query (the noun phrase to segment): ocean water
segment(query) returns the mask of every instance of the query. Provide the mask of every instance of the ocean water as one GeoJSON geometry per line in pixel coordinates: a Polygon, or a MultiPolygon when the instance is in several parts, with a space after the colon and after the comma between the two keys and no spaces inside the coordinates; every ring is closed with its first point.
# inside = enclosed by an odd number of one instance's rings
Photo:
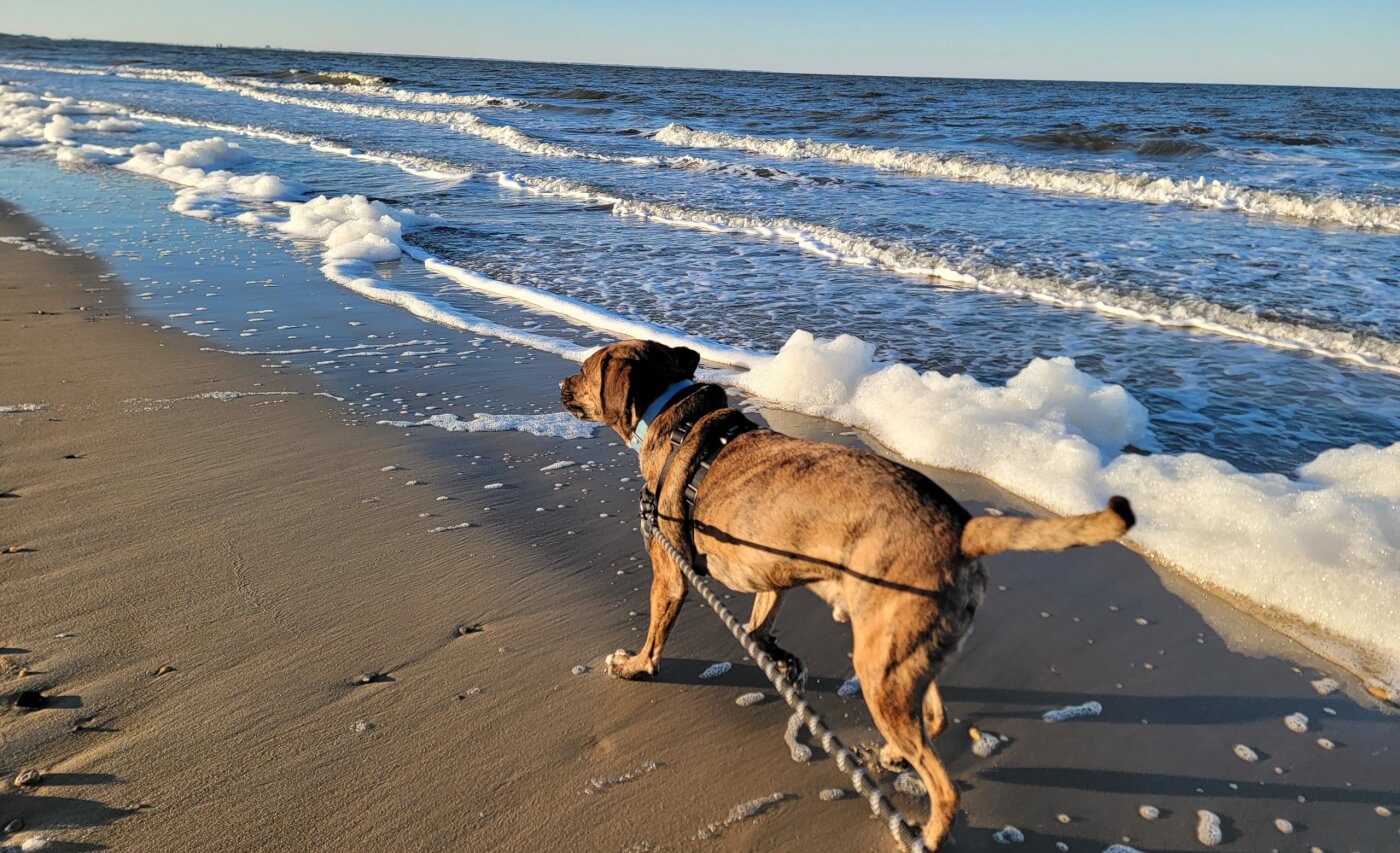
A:
{"type": "MultiPolygon", "coordinates": [[[[127,197],[145,242],[206,243],[190,217],[242,239],[286,247],[306,268],[300,305],[363,297],[401,307],[453,334],[487,335],[574,357],[613,334],[653,334],[694,342],[715,364],[757,369],[735,383],[773,402],[862,425],[911,458],[975,470],[1061,511],[1078,508],[1113,485],[1179,491],[1158,509],[1176,528],[1148,531],[1141,546],[1223,593],[1365,645],[1363,671],[1400,673],[1400,644],[1376,641],[1376,619],[1400,618],[1400,511],[1386,482],[1356,488],[1337,470],[1399,472],[1400,378],[1400,92],[1387,90],[845,77],[54,41],[0,36],[0,79],[11,84],[0,130],[0,192],[86,236],[127,197]],[[1255,561],[1245,582],[1228,579],[1229,561],[1189,547],[1193,512],[1225,514],[1243,501],[1248,519],[1230,532],[1255,561]],[[1085,460],[1060,464],[1004,425],[1082,441],[1085,460]],[[1265,593],[1289,571],[1284,562],[1337,571],[1286,601],[1265,593]],[[1359,545],[1344,547],[1320,529],[1294,541],[1300,518],[1355,523],[1359,545]],[[979,457],[935,445],[934,431],[987,439],[979,457]],[[893,362],[922,380],[882,373],[889,393],[854,389],[893,362]],[[938,421],[950,409],[971,406],[972,419],[938,421]],[[1194,502],[1192,481],[1220,486],[1194,502]],[[1372,602],[1363,615],[1344,613],[1356,601],[1372,602]],[[1279,539],[1260,552],[1248,537],[1279,539]],[[1336,601],[1309,604],[1320,588],[1336,601]]],[[[315,359],[293,322],[217,326],[190,309],[167,311],[171,325],[242,347],[315,359]]],[[[377,347],[374,327],[341,327],[321,351],[377,347]]],[[[373,358],[322,365],[350,374],[373,358]]],[[[120,257],[121,246],[93,238],[93,248],[120,257]]]]}

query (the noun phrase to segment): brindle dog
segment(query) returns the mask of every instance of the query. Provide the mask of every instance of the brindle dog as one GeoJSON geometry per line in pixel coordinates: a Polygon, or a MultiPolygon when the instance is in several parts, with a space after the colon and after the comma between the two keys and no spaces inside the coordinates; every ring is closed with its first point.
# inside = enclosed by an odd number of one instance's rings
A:
{"type": "MultiPolygon", "coordinates": [[[[696,496],[691,530],[682,526],[681,491],[707,420],[729,409],[722,388],[708,384],[661,412],[647,432],[639,455],[645,486],[658,494],[660,529],[728,588],[756,595],[748,630],[765,637],[775,618],[782,592],[802,585],[831,605],[835,620],[851,622],[854,666],[873,719],[886,740],[879,759],[888,767],[906,759],[918,772],[932,800],[923,836],[932,848],[941,843],[954,821],[960,796],[929,742],[945,729],[946,717],[934,680],[946,659],[960,647],[983,597],[988,577],[977,557],[1009,550],[1052,551],[1110,541],[1124,534],[1135,522],[1127,500],[1114,496],[1105,511],[1076,517],[1038,520],[988,516],[975,518],[925,475],[872,453],[758,430],[738,435],[717,455],[696,496]],[[671,446],[672,428],[688,416],[700,418],[674,458],[665,484],[656,483],[671,446]]],[[[561,382],[561,404],[577,418],[605,423],[627,440],[648,406],[675,381],[692,378],[700,360],[696,351],[633,339],[605,347],[587,358],[580,372],[561,382]]],[[[653,570],[649,631],[640,652],[617,651],[607,658],[608,673],[631,680],[656,673],[662,650],[687,591],[684,576],[655,539],[649,549],[653,570]]]]}

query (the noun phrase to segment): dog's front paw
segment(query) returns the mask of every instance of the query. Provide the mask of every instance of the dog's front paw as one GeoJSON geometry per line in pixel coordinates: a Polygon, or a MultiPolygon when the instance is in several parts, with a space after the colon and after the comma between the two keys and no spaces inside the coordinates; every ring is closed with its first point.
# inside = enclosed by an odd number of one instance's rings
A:
{"type": "Polygon", "coordinates": [[[622,679],[633,680],[654,675],[655,669],[647,659],[636,656],[624,649],[619,649],[605,658],[605,667],[608,674],[622,679]]]}

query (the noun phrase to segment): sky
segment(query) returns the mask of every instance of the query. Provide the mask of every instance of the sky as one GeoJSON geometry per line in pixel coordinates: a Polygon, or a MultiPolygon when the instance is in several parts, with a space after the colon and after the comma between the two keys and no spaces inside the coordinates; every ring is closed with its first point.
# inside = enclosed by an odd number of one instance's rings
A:
{"type": "Polygon", "coordinates": [[[1002,0],[974,3],[939,0],[781,0],[692,0],[686,4],[655,0],[373,0],[242,0],[236,3],[198,3],[187,0],[72,0],[43,3],[6,1],[0,17],[0,31],[50,36],[210,45],[215,44],[488,58],[809,72],[954,77],[1335,85],[1400,88],[1400,0],[1002,0]]]}

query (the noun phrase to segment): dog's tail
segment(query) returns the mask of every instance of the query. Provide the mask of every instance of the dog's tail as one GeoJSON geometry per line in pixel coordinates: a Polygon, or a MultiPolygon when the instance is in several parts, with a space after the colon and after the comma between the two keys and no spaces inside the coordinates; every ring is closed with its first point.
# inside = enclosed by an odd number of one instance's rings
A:
{"type": "Polygon", "coordinates": [[[965,525],[959,546],[964,557],[973,558],[1008,551],[1059,551],[1076,546],[1101,544],[1118,538],[1134,525],[1135,517],[1128,500],[1120,495],[1109,498],[1107,509],[1096,513],[1063,518],[1029,519],[988,516],[975,517],[965,525]]]}

